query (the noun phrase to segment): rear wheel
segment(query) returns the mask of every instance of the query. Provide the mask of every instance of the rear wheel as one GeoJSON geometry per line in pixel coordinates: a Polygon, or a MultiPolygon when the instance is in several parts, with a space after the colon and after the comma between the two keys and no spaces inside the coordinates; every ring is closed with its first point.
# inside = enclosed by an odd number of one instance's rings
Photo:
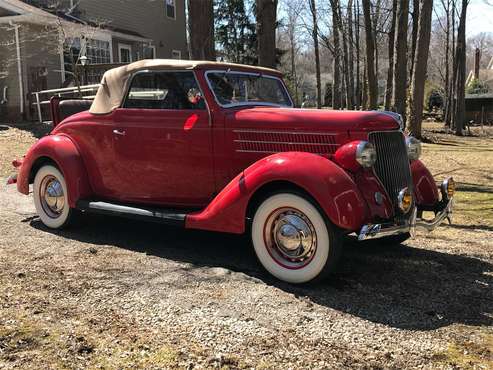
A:
{"type": "Polygon", "coordinates": [[[252,241],[257,257],[264,268],[271,274],[281,280],[291,283],[304,283],[323,278],[333,271],[340,257],[342,245],[341,235],[338,231],[323,215],[314,203],[303,196],[292,193],[279,193],[267,197],[258,207],[253,218],[251,233],[252,241]]]}
{"type": "Polygon", "coordinates": [[[68,225],[73,215],[73,210],[69,207],[68,200],[68,196],[66,183],[62,173],[57,168],[52,165],[45,165],[38,170],[35,177],[33,191],[35,208],[43,224],[52,229],[59,229],[68,225]]]}

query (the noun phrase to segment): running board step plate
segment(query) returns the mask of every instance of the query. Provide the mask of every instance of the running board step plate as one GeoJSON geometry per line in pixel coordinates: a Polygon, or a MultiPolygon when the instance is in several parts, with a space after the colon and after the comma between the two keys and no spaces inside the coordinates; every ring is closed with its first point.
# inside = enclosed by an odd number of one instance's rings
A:
{"type": "Polygon", "coordinates": [[[142,206],[133,206],[110,203],[102,201],[95,201],[79,200],[77,203],[76,208],[82,211],[114,216],[143,220],[146,221],[157,222],[171,225],[184,227],[185,223],[186,213],[180,213],[180,211],[167,209],[150,208],[142,206]]]}

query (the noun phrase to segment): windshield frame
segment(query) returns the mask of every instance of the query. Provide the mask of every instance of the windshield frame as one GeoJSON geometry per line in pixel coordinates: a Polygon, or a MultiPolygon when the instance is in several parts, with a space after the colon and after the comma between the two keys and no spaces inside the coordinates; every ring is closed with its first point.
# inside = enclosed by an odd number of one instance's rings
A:
{"type": "Polygon", "coordinates": [[[261,72],[247,72],[235,70],[209,70],[205,72],[205,79],[207,83],[209,89],[213,95],[216,102],[220,107],[225,108],[230,108],[244,106],[260,106],[279,107],[294,108],[294,103],[291,96],[282,79],[276,76],[265,74],[261,72]],[[212,86],[210,81],[208,75],[213,73],[220,74],[228,75],[226,74],[242,75],[255,76],[262,78],[266,78],[276,80],[280,83],[281,86],[289,100],[290,105],[284,105],[272,103],[264,102],[239,102],[226,104],[222,104],[218,98],[215,91],[212,86]]]}

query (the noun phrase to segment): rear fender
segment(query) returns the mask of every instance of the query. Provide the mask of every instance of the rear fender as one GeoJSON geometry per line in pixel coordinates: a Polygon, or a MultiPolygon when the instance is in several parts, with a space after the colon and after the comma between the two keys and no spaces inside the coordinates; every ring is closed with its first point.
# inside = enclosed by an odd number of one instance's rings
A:
{"type": "Polygon", "coordinates": [[[41,139],[30,148],[24,159],[20,168],[17,180],[17,185],[18,191],[24,194],[29,194],[29,184],[33,182],[35,173],[42,164],[53,162],[61,171],[66,181],[68,193],[68,202],[71,207],[75,207],[77,200],[83,198],[90,196],[92,192],[88,179],[87,173],[82,159],[76,146],[69,137],[62,135],[49,135],[41,139]]]}
{"type": "Polygon", "coordinates": [[[354,231],[360,228],[368,217],[368,211],[367,206],[357,186],[348,174],[334,163],[329,160],[315,154],[296,152],[275,154],[260,160],[246,169],[228,184],[208,206],[205,210],[187,216],[186,221],[187,228],[236,233],[243,233],[245,229],[245,220],[249,203],[258,190],[267,185],[276,182],[290,183],[303,190],[313,197],[325,213],[332,223],[345,230],[354,231]]]}
{"type": "Polygon", "coordinates": [[[411,169],[413,180],[413,184],[415,196],[417,201],[418,205],[433,206],[439,201],[439,197],[438,188],[432,175],[424,164],[419,160],[415,160],[411,162],[411,169]]]}

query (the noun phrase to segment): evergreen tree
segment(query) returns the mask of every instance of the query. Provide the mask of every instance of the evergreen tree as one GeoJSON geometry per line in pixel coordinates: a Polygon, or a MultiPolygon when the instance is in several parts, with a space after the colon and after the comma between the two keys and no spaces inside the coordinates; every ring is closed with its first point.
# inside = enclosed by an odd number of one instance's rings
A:
{"type": "Polygon", "coordinates": [[[256,26],[252,16],[255,10],[251,4],[248,9],[243,0],[217,0],[215,8],[216,38],[219,47],[218,53],[223,55],[225,61],[254,65],[258,63],[257,51],[256,53],[257,45],[256,26]]]}

